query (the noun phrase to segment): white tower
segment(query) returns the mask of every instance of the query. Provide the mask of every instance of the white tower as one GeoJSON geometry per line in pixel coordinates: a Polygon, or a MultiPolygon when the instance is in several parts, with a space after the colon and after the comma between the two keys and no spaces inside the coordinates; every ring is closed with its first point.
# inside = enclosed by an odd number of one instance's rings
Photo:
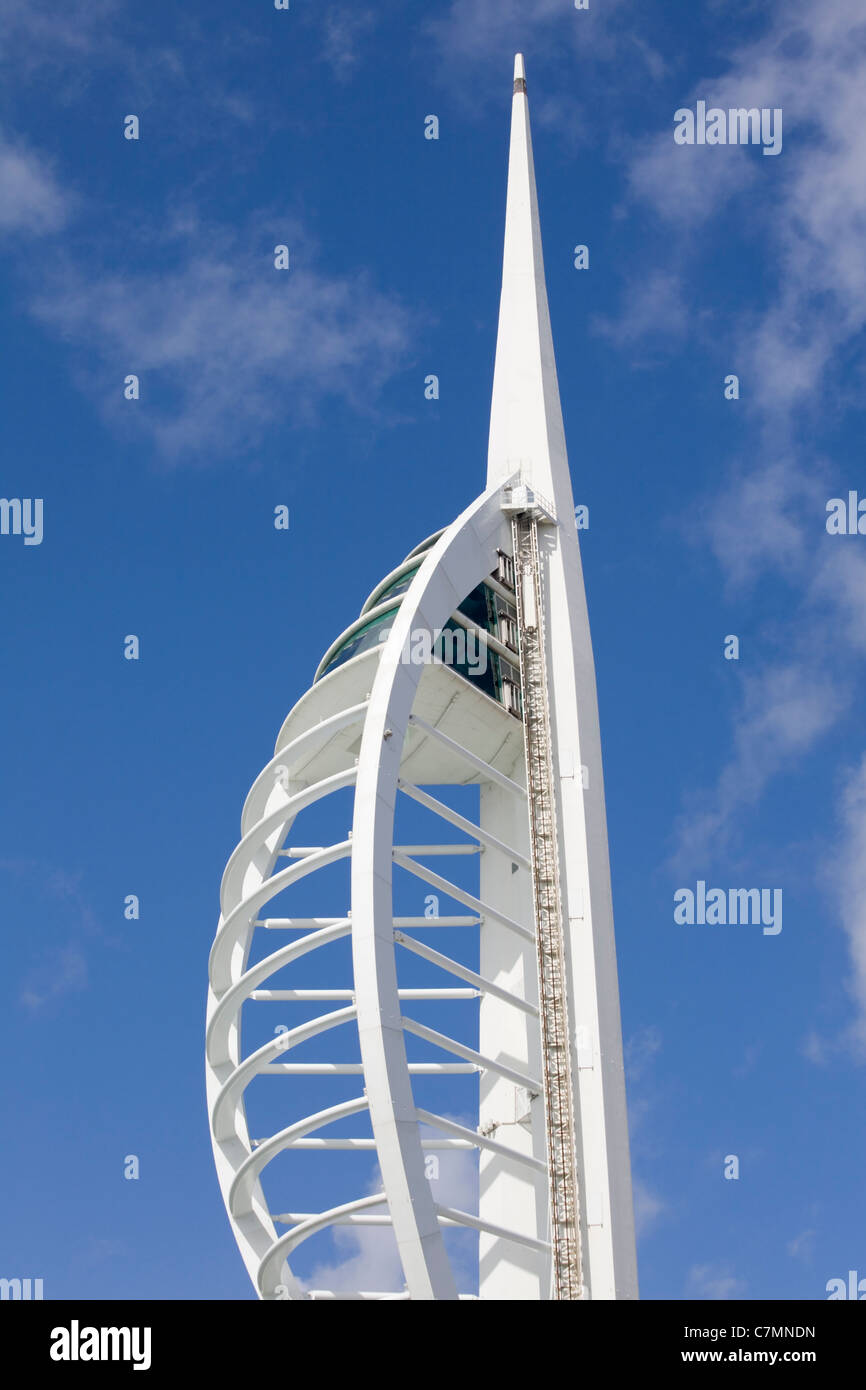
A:
{"type": "Polygon", "coordinates": [[[494,379],[486,489],[452,524],[417,547],[370,595],[359,617],[326,652],[311,688],[291,710],[243,808],[242,837],[222,877],[220,922],[211,954],[207,1036],[208,1099],[217,1170],[232,1228],[261,1298],[453,1299],[461,1296],[445,1238],[452,1227],[478,1232],[478,1295],[483,1299],[637,1298],[637,1277],[616,961],[594,668],[546,294],[523,62],[518,54],[515,70],[502,289],[494,379]],[[334,1226],[387,1228],[403,1273],[397,1287],[336,1291],[305,1288],[291,1269],[300,1244],[334,1226]],[[478,1152],[478,1211],[449,1206],[427,1173],[428,1150],[478,1152]],[[279,1002],[290,1019],[250,1050],[241,1043],[241,1012],[279,1002]],[[339,828],[331,842],[298,846],[288,838],[298,815],[325,820],[331,807],[339,828]],[[434,842],[397,844],[395,822],[407,807],[439,831],[434,842]],[[264,1088],[281,1125],[262,1140],[250,1138],[254,1088],[264,1088]],[[441,915],[401,915],[394,902],[413,881],[420,896],[454,905],[441,915]],[[287,1211],[281,1198],[312,1187],[334,1193],[328,1209],[287,1211]],[[320,915],[297,915],[293,903],[316,901],[320,915]],[[284,894],[290,916],[272,916],[274,900],[284,894]],[[371,1157],[377,1160],[382,1182],[370,1193],[371,1157]]]}

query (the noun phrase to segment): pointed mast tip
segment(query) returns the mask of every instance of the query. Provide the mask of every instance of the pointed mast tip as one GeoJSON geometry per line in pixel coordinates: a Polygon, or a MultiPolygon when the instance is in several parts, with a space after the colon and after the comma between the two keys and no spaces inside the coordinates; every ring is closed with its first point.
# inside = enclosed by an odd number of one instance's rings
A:
{"type": "Polygon", "coordinates": [[[525,64],[523,54],[519,53],[515,55],[514,68],[514,92],[526,92],[525,64]]]}

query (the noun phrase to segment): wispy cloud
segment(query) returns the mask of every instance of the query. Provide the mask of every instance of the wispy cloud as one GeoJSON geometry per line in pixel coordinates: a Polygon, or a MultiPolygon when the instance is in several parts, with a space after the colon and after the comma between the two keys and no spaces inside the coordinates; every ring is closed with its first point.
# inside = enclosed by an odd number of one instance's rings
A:
{"type": "Polygon", "coordinates": [[[683,105],[699,97],[718,107],[782,107],[786,142],[780,159],[758,159],[754,150],[737,147],[716,148],[676,146],[673,140],[673,110],[661,133],[640,145],[631,157],[628,172],[632,194],[687,239],[740,196],[741,228],[772,248],[772,299],[735,324],[731,335],[739,344],[756,402],[773,411],[795,409],[822,390],[833,355],[866,325],[866,260],[862,253],[866,223],[866,187],[862,175],[866,154],[866,18],[859,0],[841,0],[829,10],[808,0],[797,0],[774,11],[771,25],[761,39],[733,50],[722,75],[699,81],[683,98],[683,105]]]}
{"type": "Polygon", "coordinates": [[[366,273],[329,272],[313,265],[314,247],[302,227],[290,217],[257,218],[243,228],[230,230],[190,215],[176,222],[171,242],[130,268],[94,267],[92,256],[69,254],[32,298],[31,311],[52,331],[75,347],[83,380],[113,426],[148,437],[168,462],[202,462],[253,446],[274,423],[313,419],[326,398],[342,398],[364,413],[372,410],[383,383],[404,362],[409,340],[409,314],[397,300],[376,288],[366,273]],[[140,377],[141,399],[133,403],[123,400],[123,380],[130,373],[140,377]],[[289,245],[291,269],[274,269],[274,246],[289,245]]]}
{"type": "Polygon", "coordinates": [[[346,81],[361,63],[364,40],[376,26],[376,13],[371,9],[359,9],[355,7],[330,5],[323,13],[324,31],[322,45],[323,57],[340,81],[346,81]]]}
{"type": "Polygon", "coordinates": [[[812,1260],[816,1231],[811,1227],[801,1232],[786,1244],[786,1252],[790,1257],[808,1263],[812,1260]]]}
{"type": "Polygon", "coordinates": [[[579,56],[586,52],[595,64],[611,60],[616,55],[633,54],[653,79],[661,77],[667,69],[663,57],[651,46],[646,33],[640,33],[641,15],[631,0],[609,0],[580,12],[562,0],[452,0],[442,13],[428,23],[427,30],[441,48],[443,58],[451,63],[489,66],[500,74],[503,56],[526,47],[536,54],[552,54],[566,46],[579,56]]]}
{"type": "Polygon", "coordinates": [[[754,185],[761,170],[750,151],[737,147],[719,151],[697,146],[675,146],[673,140],[673,110],[662,135],[639,137],[633,142],[626,174],[631,197],[649,205],[668,227],[692,235],[736,195],[747,193],[754,185]],[[724,157],[707,159],[708,154],[722,153],[724,157]]]}
{"type": "MultiPolygon", "coordinates": [[[[388,1227],[357,1227],[336,1225],[331,1232],[334,1254],[332,1259],[316,1265],[308,1278],[303,1281],[305,1289],[343,1293],[363,1291],[388,1292],[398,1293],[404,1288],[405,1283],[398,1251],[392,1230],[388,1227]]],[[[382,1190],[381,1179],[377,1177],[370,1184],[366,1195],[371,1195],[382,1190]]],[[[387,1204],[375,1209],[370,1214],[387,1215],[387,1204]]]]}
{"type": "Polygon", "coordinates": [[[46,158],[24,143],[0,132],[0,232],[36,235],[57,231],[65,223],[75,202],[74,196],[62,188],[46,158]]]}
{"type": "Polygon", "coordinates": [[[608,0],[580,12],[564,0],[452,0],[449,5],[426,24],[424,31],[438,51],[444,76],[468,110],[478,109],[487,98],[501,100],[514,52],[523,51],[528,58],[530,87],[540,64],[559,61],[564,50],[581,69],[580,97],[576,101],[571,92],[548,92],[545,105],[533,106],[533,116],[549,127],[558,127],[570,139],[585,140],[591,127],[598,131],[598,109],[612,99],[609,69],[616,68],[620,83],[627,72],[629,81],[655,83],[664,76],[668,65],[654,45],[652,27],[639,7],[628,0],[608,0]],[[589,104],[595,113],[592,127],[580,117],[589,104]]]}
{"type": "Polygon", "coordinates": [[[734,1274],[730,1265],[721,1263],[696,1264],[689,1269],[686,1285],[686,1297],[704,1300],[723,1301],[745,1297],[746,1281],[734,1274]]]}
{"type": "Polygon", "coordinates": [[[660,1196],[652,1191],[646,1182],[640,1178],[636,1178],[633,1183],[633,1195],[635,1226],[636,1235],[639,1240],[652,1229],[666,1210],[666,1204],[660,1196]]]}
{"type": "Polygon", "coordinates": [[[644,1028],[639,1032],[629,1038],[625,1046],[625,1066],[630,1084],[639,1082],[645,1077],[652,1063],[662,1047],[662,1037],[659,1029],[653,1025],[644,1028]]]}
{"type": "Polygon", "coordinates": [[[689,534],[697,545],[708,544],[733,592],[745,590],[765,573],[782,573],[790,584],[804,583],[815,551],[815,539],[823,528],[825,490],[820,486],[827,468],[816,462],[808,473],[789,453],[781,457],[773,456],[748,471],[739,464],[719,493],[703,502],[698,528],[689,527],[689,534]]]}
{"type": "Polygon", "coordinates": [[[116,941],[103,927],[82,882],[83,875],[36,859],[0,859],[0,881],[5,880],[7,885],[17,884],[17,895],[26,895],[29,915],[41,920],[46,924],[19,987],[18,1002],[34,1013],[69,994],[80,992],[89,986],[87,946],[96,940],[103,946],[115,947],[116,941]]]}
{"type": "Polygon", "coordinates": [[[826,879],[837,905],[842,925],[847,937],[851,966],[850,990],[856,1009],[855,1019],[841,1038],[860,1058],[866,1061],[866,754],[857,767],[849,773],[843,785],[840,806],[841,840],[827,870],[826,879]]]}
{"type": "Polygon", "coordinates": [[[647,1141],[647,1124],[652,1108],[650,1085],[653,1066],[662,1048],[662,1035],[658,1028],[651,1025],[642,1029],[627,1040],[624,1049],[631,1156],[633,1168],[633,1197],[636,1234],[639,1239],[648,1233],[668,1210],[668,1203],[637,1171],[649,1145],[647,1141]]]}
{"type": "Polygon", "coordinates": [[[573,16],[566,14],[561,0],[458,0],[448,6],[444,13],[430,22],[428,27],[449,62],[493,64],[501,70],[501,58],[510,52],[513,56],[516,33],[532,34],[535,44],[547,43],[553,37],[564,38],[564,22],[572,20],[573,16]]]}
{"type": "MultiPolygon", "coordinates": [[[[787,611],[762,638],[761,657],[745,676],[728,757],[712,787],[690,794],[675,832],[674,864],[689,871],[741,835],[773,778],[803,761],[849,710],[866,649],[866,558],[826,535],[824,502],[841,484],[829,462],[809,456],[803,443],[813,423],[848,406],[834,366],[858,351],[866,326],[866,182],[866,18],[859,0],[842,0],[831,8],[797,0],[774,11],[758,39],[733,46],[717,72],[682,92],[682,106],[701,98],[721,107],[782,107],[785,145],[778,160],[761,159],[753,149],[677,147],[673,140],[673,110],[659,133],[634,149],[626,169],[632,205],[654,213],[671,249],[684,302],[721,306],[727,286],[707,265],[723,226],[766,266],[760,298],[744,312],[725,315],[729,326],[719,341],[743,382],[742,413],[757,466],[736,466],[722,487],[705,498],[701,539],[719,563],[731,594],[743,601],[753,586],[768,576],[789,590],[787,611]]],[[[865,851],[862,783],[855,774],[843,795],[837,905],[850,944],[852,994],[861,1020],[866,1009],[866,922],[857,904],[864,891],[857,859],[865,851]]],[[[624,347],[642,323],[626,310],[618,338],[624,347]]],[[[833,1049],[813,1031],[807,1053],[825,1060],[833,1049]]],[[[858,1020],[850,1038],[859,1047],[866,1037],[858,1020]]]]}
{"type": "MultiPolygon", "coordinates": [[[[171,107],[174,118],[170,128],[162,127],[163,142],[171,138],[189,145],[208,141],[218,133],[221,142],[230,139],[236,126],[248,126],[258,112],[258,92],[238,90],[237,64],[268,41],[254,26],[232,25],[224,36],[204,16],[198,17],[189,6],[179,6],[164,16],[164,23],[157,27],[143,8],[140,12],[119,0],[65,0],[62,5],[46,4],[44,0],[0,0],[0,67],[8,93],[44,91],[46,101],[69,107],[86,98],[96,77],[120,80],[124,112],[171,107]]],[[[116,120],[115,107],[105,117],[116,120]]]]}
{"type": "Polygon", "coordinates": [[[120,0],[67,0],[62,7],[41,5],[33,0],[0,0],[0,26],[4,35],[0,61],[20,71],[31,72],[37,68],[60,65],[72,72],[68,65],[77,58],[88,57],[108,43],[111,21],[120,14],[120,0]]]}
{"type": "MultiPolygon", "coordinates": [[[[137,221],[133,254],[128,230],[121,239],[103,235],[87,203],[65,186],[46,157],[13,136],[0,134],[0,229],[23,253],[27,236],[51,234],[72,223],[64,242],[39,261],[39,283],[28,299],[33,316],[74,349],[71,370],[112,427],[126,438],[143,439],[168,463],[204,463],[254,448],[274,425],[314,422],[326,400],[348,402],[360,413],[371,414],[384,381],[405,363],[410,341],[410,315],[396,297],[377,287],[365,269],[324,268],[309,229],[284,210],[252,211],[243,224],[229,227],[203,215],[190,203],[137,221]],[[293,265],[286,273],[274,269],[274,246],[288,244],[293,265]],[[140,400],[123,399],[126,376],[140,377],[140,400]]],[[[179,141],[250,123],[254,109],[247,94],[235,92],[225,44],[207,42],[195,17],[177,16],[177,32],[185,42],[156,44],[116,22],[121,11],[114,0],[74,3],[49,16],[36,7],[0,0],[0,18],[6,25],[4,57],[12,84],[30,69],[59,86],[82,59],[126,75],[136,102],[171,99],[179,141]],[[213,119],[185,121],[180,116],[192,93],[219,113],[213,119]]],[[[335,69],[344,73],[353,65],[358,41],[374,22],[373,12],[343,8],[325,15],[327,55],[335,69]]],[[[242,31],[235,41],[252,50],[261,39],[242,31]]]]}
{"type": "Polygon", "coordinates": [[[86,988],[88,981],[87,964],[82,950],[76,943],[70,943],[62,947],[43,951],[37,964],[33,967],[21,989],[20,1002],[31,1010],[37,1010],[52,1001],[73,992],[78,992],[86,988]]]}
{"type": "Polygon", "coordinates": [[[593,329],[622,349],[631,348],[651,335],[656,343],[662,334],[673,339],[681,337],[687,329],[693,327],[694,317],[685,301],[680,277],[672,272],[657,268],[646,278],[629,285],[623,295],[624,309],[615,317],[598,316],[593,323],[593,329]]]}
{"type": "Polygon", "coordinates": [[[735,834],[743,832],[745,812],[756,806],[771,779],[810,749],[821,735],[828,733],[847,704],[847,691],[829,675],[799,661],[768,663],[760,673],[743,678],[744,700],[734,728],[732,756],[721,771],[713,792],[694,794],[676,827],[676,844],[671,865],[687,876],[711,854],[727,851],[735,834]]]}

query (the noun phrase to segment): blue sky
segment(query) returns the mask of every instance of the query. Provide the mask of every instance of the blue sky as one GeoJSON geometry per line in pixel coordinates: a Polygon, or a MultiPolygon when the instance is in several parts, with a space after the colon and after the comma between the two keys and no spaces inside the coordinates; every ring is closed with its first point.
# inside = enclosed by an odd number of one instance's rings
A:
{"type": "MultiPolygon", "coordinates": [[[[866,754],[863,683],[866,648],[866,537],[827,535],[826,501],[866,487],[862,458],[866,256],[866,24],[860,4],[595,0],[581,13],[566,0],[340,3],[135,5],[126,0],[0,0],[0,248],[4,321],[2,495],[45,499],[42,545],[0,535],[4,619],[0,881],[6,964],[2,980],[4,1145],[0,1162],[0,1276],[44,1277],[46,1297],[251,1298],[221,1204],[207,1135],[202,1060],[207,958],[244,795],[322,656],[380,578],[482,489],[501,257],[512,54],[525,52],[552,319],[575,495],[591,512],[582,544],[599,688],[644,1298],[822,1298],[828,1279],[866,1268],[862,1166],[866,1040],[866,754]],[[783,108],[784,149],[675,146],[674,111],[696,103],[783,108]],[[698,883],[783,890],[783,927],[677,925],[672,895],[698,883]],[[275,244],[290,246],[291,271],[273,270],[275,244]],[[140,375],[141,400],[123,400],[126,374],[140,375]],[[141,1179],[123,1180],[124,1155],[139,1155],[141,1179]],[[574,245],[590,247],[590,270],[573,269],[574,245]],[[140,636],[140,661],[122,658],[128,633],[140,636]],[[141,920],[123,919],[129,893],[141,896],[141,920]],[[127,114],[140,116],[140,140],[122,138],[127,114]],[[290,507],[290,530],[274,531],[276,505],[290,507]],[[723,659],[726,635],[740,637],[740,660],[723,659]],[[440,376],[440,400],[424,400],[427,374],[440,376]],[[440,140],[423,139],[429,113],[440,117],[440,140]],[[740,399],[724,399],[727,374],[739,375],[740,399]],[[739,1180],[722,1177],[729,1154],[740,1157],[739,1180]]],[[[345,1238],[305,1256],[302,1273],[366,1258],[345,1238]]]]}

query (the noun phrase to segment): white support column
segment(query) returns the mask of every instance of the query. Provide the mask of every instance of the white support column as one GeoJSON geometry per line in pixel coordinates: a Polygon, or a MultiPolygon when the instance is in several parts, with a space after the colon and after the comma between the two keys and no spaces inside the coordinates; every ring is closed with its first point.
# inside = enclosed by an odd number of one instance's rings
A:
{"type": "MultiPolygon", "coordinates": [[[[481,784],[481,826],[486,833],[520,851],[521,862],[489,845],[481,862],[481,899],[531,926],[533,919],[530,873],[528,867],[528,825],[526,801],[493,782],[481,784]]],[[[491,1225],[517,1230],[542,1241],[547,1241],[547,1179],[519,1160],[488,1152],[480,1153],[480,1216],[491,1225]]],[[[521,1155],[530,1155],[545,1166],[543,1099],[540,1086],[535,1094],[489,1071],[480,1080],[479,1126],[482,1132],[521,1155]]],[[[482,1232],[480,1239],[480,1298],[498,1300],[537,1300],[547,1297],[550,1257],[540,1249],[482,1232]]],[[[538,1020],[519,1011],[499,997],[487,993],[480,1004],[480,1052],[535,1077],[542,1076],[538,1020]]],[[[534,940],[521,940],[489,914],[480,928],[480,974],[504,990],[538,1006],[534,940]]]]}

